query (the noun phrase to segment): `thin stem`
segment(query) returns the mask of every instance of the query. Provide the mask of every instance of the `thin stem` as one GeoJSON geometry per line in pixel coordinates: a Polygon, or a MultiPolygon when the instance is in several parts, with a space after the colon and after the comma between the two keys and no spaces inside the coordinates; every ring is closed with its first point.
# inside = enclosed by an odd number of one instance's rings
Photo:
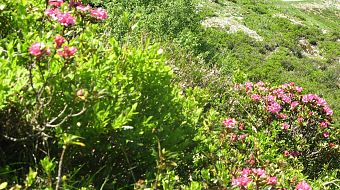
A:
{"type": "Polygon", "coordinates": [[[55,190],[59,190],[60,186],[62,171],[62,167],[64,156],[64,154],[66,150],[67,146],[64,146],[61,154],[58,168],[58,174],[56,186],[55,190]]]}

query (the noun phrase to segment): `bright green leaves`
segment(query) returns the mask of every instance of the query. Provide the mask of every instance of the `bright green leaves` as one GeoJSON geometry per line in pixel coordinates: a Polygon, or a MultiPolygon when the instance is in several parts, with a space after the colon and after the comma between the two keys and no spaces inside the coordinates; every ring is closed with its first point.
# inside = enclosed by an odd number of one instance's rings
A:
{"type": "Polygon", "coordinates": [[[66,147],[70,145],[76,145],[84,147],[86,145],[78,140],[82,138],[78,136],[65,133],[63,133],[60,138],[60,144],[64,146],[62,147],[66,147]]]}
{"type": "Polygon", "coordinates": [[[2,190],[6,188],[8,184],[7,182],[2,182],[4,183],[0,183],[0,190],[2,190]]]}
{"type": "Polygon", "coordinates": [[[53,158],[51,161],[49,157],[45,157],[44,159],[40,160],[40,163],[43,168],[43,172],[44,171],[46,175],[50,176],[55,169],[56,165],[55,161],[54,160],[53,158]]]}
{"type": "Polygon", "coordinates": [[[25,183],[25,189],[30,188],[28,187],[32,186],[35,181],[35,179],[37,176],[37,172],[35,171],[31,168],[29,168],[29,173],[27,175],[26,179],[24,183],[25,183]]]}

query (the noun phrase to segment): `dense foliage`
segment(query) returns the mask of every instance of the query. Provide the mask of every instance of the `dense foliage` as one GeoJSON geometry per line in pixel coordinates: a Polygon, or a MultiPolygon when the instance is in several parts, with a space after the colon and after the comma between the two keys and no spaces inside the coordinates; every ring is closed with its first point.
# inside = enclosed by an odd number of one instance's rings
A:
{"type": "Polygon", "coordinates": [[[323,34],[314,25],[297,26],[282,18],[272,17],[280,8],[271,3],[242,0],[207,2],[203,3],[189,0],[156,1],[152,0],[83,1],[43,0],[1,0],[0,8],[0,189],[216,189],[292,189],[301,190],[338,188],[340,175],[339,107],[338,100],[339,87],[334,80],[338,80],[337,59],[340,54],[336,28],[329,28],[333,33],[323,34]],[[230,33],[218,28],[203,28],[200,23],[205,17],[214,15],[213,10],[227,5],[238,7],[240,13],[245,14],[244,24],[257,30],[264,40],[256,41],[242,32],[230,33]],[[319,44],[323,51],[324,59],[312,58],[303,55],[303,46],[297,42],[302,38],[309,40],[311,44],[319,44]]]}

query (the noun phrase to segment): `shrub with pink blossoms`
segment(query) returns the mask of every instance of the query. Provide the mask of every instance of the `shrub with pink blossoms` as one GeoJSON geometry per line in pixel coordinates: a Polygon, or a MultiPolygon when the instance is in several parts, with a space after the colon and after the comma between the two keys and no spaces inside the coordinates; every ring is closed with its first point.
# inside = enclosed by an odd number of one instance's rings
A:
{"type": "Polygon", "coordinates": [[[96,9],[92,9],[91,12],[91,16],[97,19],[98,20],[104,20],[108,18],[108,16],[106,10],[101,8],[94,8],[96,9]]]}
{"type": "Polygon", "coordinates": [[[60,13],[56,14],[56,17],[58,21],[61,25],[66,26],[74,25],[76,20],[75,19],[70,13],[66,12],[64,13],[60,13]]]}
{"type": "Polygon", "coordinates": [[[276,185],[277,183],[277,177],[273,176],[274,177],[268,177],[267,180],[267,184],[270,185],[276,185]]]}
{"type": "Polygon", "coordinates": [[[46,9],[44,13],[45,15],[50,17],[54,20],[57,20],[58,19],[57,16],[60,12],[58,9],[46,9]]]}
{"type": "Polygon", "coordinates": [[[66,41],[65,38],[59,35],[55,37],[54,41],[56,45],[57,48],[61,47],[62,44],[66,41]]]}
{"type": "MultiPolygon", "coordinates": [[[[330,148],[330,143],[339,144],[338,139],[339,131],[332,125],[333,121],[332,117],[333,111],[327,103],[326,100],[315,94],[303,94],[303,89],[297,86],[293,83],[289,83],[277,86],[271,86],[267,83],[260,82],[253,84],[248,82],[244,84],[238,84],[235,90],[240,93],[240,98],[244,97],[246,101],[242,107],[232,109],[238,112],[228,114],[241,116],[234,118],[241,122],[249,121],[250,116],[254,118],[248,126],[252,128],[252,131],[265,131],[270,134],[272,130],[276,134],[274,142],[282,155],[288,159],[297,158],[306,166],[305,172],[309,175],[313,175],[320,170],[319,164],[326,164],[329,160],[324,158],[326,153],[329,159],[340,156],[330,148]],[[242,109],[246,110],[243,113],[239,113],[242,109]]],[[[237,131],[233,131],[234,134],[240,133],[237,131]]],[[[248,135],[251,136],[251,132],[247,131],[248,135]]]]}
{"type": "Polygon", "coordinates": [[[237,121],[233,118],[226,118],[225,120],[224,118],[223,125],[228,128],[232,128],[236,125],[237,121]]]}
{"type": "Polygon", "coordinates": [[[251,182],[251,184],[252,188],[257,189],[262,189],[269,186],[275,186],[278,184],[276,176],[272,176],[268,175],[266,170],[261,168],[242,168],[244,169],[238,171],[236,175],[236,176],[233,177],[232,182],[232,186],[238,187],[242,189],[247,189],[251,182]]]}
{"type": "Polygon", "coordinates": [[[307,183],[304,181],[300,182],[296,187],[295,190],[312,190],[311,186],[307,183]]]}
{"type": "Polygon", "coordinates": [[[72,46],[73,47],[64,46],[63,50],[59,50],[58,53],[58,55],[62,56],[60,57],[68,58],[72,57],[77,51],[77,50],[76,48],[72,46]]]}
{"type": "Polygon", "coordinates": [[[81,4],[82,5],[79,5],[75,8],[78,10],[82,12],[87,12],[91,11],[91,6],[89,5],[85,6],[81,4]]]}
{"type": "Polygon", "coordinates": [[[62,0],[49,0],[49,5],[55,7],[59,7],[65,2],[62,0]]]}
{"type": "Polygon", "coordinates": [[[236,178],[232,180],[232,185],[234,186],[246,188],[248,185],[248,184],[252,182],[253,181],[246,176],[242,176],[237,178],[236,178]]]}
{"type": "Polygon", "coordinates": [[[44,43],[40,42],[32,44],[30,48],[29,47],[29,52],[30,54],[38,57],[44,55],[50,55],[50,49],[46,47],[44,43]]]}
{"type": "Polygon", "coordinates": [[[270,102],[269,104],[268,102],[267,109],[268,111],[274,114],[277,113],[279,113],[280,112],[282,107],[281,106],[281,105],[276,102],[270,102]]]}

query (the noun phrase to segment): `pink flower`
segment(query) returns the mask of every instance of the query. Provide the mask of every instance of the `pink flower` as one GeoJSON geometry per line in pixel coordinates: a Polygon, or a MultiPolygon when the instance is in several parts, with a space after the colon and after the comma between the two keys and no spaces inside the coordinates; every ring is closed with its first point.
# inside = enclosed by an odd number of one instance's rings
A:
{"type": "Polygon", "coordinates": [[[71,7],[75,7],[81,5],[81,2],[77,0],[71,0],[69,1],[69,5],[70,9],[71,7]]]}
{"type": "Polygon", "coordinates": [[[289,157],[290,156],[290,152],[286,150],[285,150],[283,154],[284,154],[285,157],[289,157]]]}
{"type": "Polygon", "coordinates": [[[61,13],[58,11],[60,10],[54,9],[46,9],[44,13],[46,15],[52,17],[55,21],[57,18],[57,14],[61,13]]]}
{"type": "Polygon", "coordinates": [[[308,185],[310,184],[308,184],[304,181],[300,182],[296,187],[295,190],[312,190],[311,186],[308,185]]]}
{"type": "Polygon", "coordinates": [[[60,13],[56,15],[57,18],[61,25],[65,26],[74,25],[75,23],[75,18],[70,14],[66,12],[67,13],[60,13]]]}
{"type": "Polygon", "coordinates": [[[265,83],[261,81],[260,81],[255,84],[255,85],[259,87],[261,87],[265,85],[265,83]]]}
{"type": "Polygon", "coordinates": [[[316,99],[318,107],[319,106],[327,106],[327,102],[322,98],[318,97],[316,99]]]}
{"type": "Polygon", "coordinates": [[[297,101],[295,101],[291,103],[291,108],[293,109],[299,105],[299,102],[297,101]]]}
{"type": "Polygon", "coordinates": [[[303,123],[304,119],[302,117],[298,117],[297,121],[298,119],[298,123],[301,123],[299,124],[303,123]]]}
{"type": "Polygon", "coordinates": [[[259,177],[264,177],[266,175],[266,171],[260,168],[256,169],[252,169],[253,174],[257,175],[259,177]]]}
{"type": "Polygon", "coordinates": [[[328,132],[324,132],[323,135],[324,138],[328,138],[330,135],[330,133],[328,132]]]}
{"type": "Polygon", "coordinates": [[[269,102],[271,102],[275,101],[276,97],[271,95],[269,95],[265,97],[265,100],[269,102]]]}
{"type": "Polygon", "coordinates": [[[240,171],[241,176],[246,177],[251,173],[251,170],[249,168],[245,168],[240,171]]]}
{"type": "Polygon", "coordinates": [[[225,127],[229,128],[233,128],[233,126],[235,126],[237,122],[235,119],[231,118],[227,118],[225,119],[224,119],[223,123],[225,127]]]}
{"type": "Polygon", "coordinates": [[[286,114],[283,113],[281,113],[276,116],[280,119],[286,120],[288,117],[286,114]]]}
{"type": "Polygon", "coordinates": [[[236,134],[232,134],[230,138],[231,142],[235,142],[239,139],[238,138],[236,134]]]}
{"type": "Polygon", "coordinates": [[[253,83],[251,82],[247,82],[245,83],[246,91],[251,91],[253,88],[253,83]]]}
{"type": "Polygon", "coordinates": [[[273,176],[274,177],[268,177],[267,180],[267,184],[270,185],[276,185],[277,183],[277,177],[273,176]]]}
{"type": "Polygon", "coordinates": [[[239,135],[239,140],[243,141],[244,140],[246,139],[247,135],[246,134],[243,134],[239,135]]]}
{"type": "Polygon", "coordinates": [[[303,90],[303,88],[301,87],[296,86],[295,89],[298,93],[301,93],[303,90]]]}
{"type": "Polygon", "coordinates": [[[291,103],[291,99],[288,95],[284,94],[279,97],[281,98],[283,102],[288,103],[288,104],[291,103]]]}
{"type": "Polygon", "coordinates": [[[36,43],[32,44],[30,48],[29,47],[29,52],[30,54],[38,57],[44,54],[49,55],[50,53],[50,49],[45,47],[45,44],[41,42],[36,43]]]}
{"type": "Polygon", "coordinates": [[[289,127],[290,126],[286,123],[283,123],[282,125],[282,129],[287,130],[289,127]]]}
{"type": "Polygon", "coordinates": [[[59,7],[64,3],[63,0],[49,0],[49,4],[50,6],[59,7]]]}
{"type": "Polygon", "coordinates": [[[281,108],[282,108],[281,105],[276,102],[272,102],[267,105],[267,110],[272,113],[276,113],[280,112],[281,108]]]}
{"type": "Polygon", "coordinates": [[[327,106],[326,105],[323,109],[323,110],[326,114],[327,115],[332,116],[333,114],[333,110],[331,109],[327,106]]]}
{"type": "Polygon", "coordinates": [[[268,88],[260,86],[258,89],[260,91],[267,92],[268,90],[268,88]]]}
{"type": "Polygon", "coordinates": [[[234,186],[243,187],[247,187],[248,185],[251,181],[252,180],[247,177],[240,176],[242,177],[239,177],[235,179],[232,180],[232,185],[234,186]]]}
{"type": "Polygon", "coordinates": [[[302,98],[302,100],[304,103],[313,102],[315,100],[317,100],[321,98],[317,95],[313,94],[307,94],[308,95],[304,95],[302,98]]]}
{"type": "Polygon", "coordinates": [[[245,128],[245,127],[244,123],[240,122],[242,123],[239,123],[239,130],[244,130],[245,128]]]}
{"type": "Polygon", "coordinates": [[[89,5],[85,6],[83,5],[79,5],[75,8],[78,10],[83,12],[87,12],[91,10],[91,6],[89,5]]]}
{"type": "Polygon", "coordinates": [[[63,51],[59,50],[58,53],[58,55],[62,56],[60,57],[68,58],[72,57],[77,51],[78,50],[74,47],[72,47],[64,46],[64,50],[63,51]]]}
{"type": "Polygon", "coordinates": [[[55,37],[54,41],[56,44],[57,48],[61,47],[61,45],[65,42],[65,38],[59,35],[55,37]]]}
{"type": "Polygon", "coordinates": [[[257,101],[260,100],[260,96],[257,94],[253,94],[252,93],[251,98],[253,101],[257,101]]]}
{"type": "Polygon", "coordinates": [[[328,127],[328,122],[324,121],[323,121],[321,122],[320,123],[320,127],[323,129],[328,127]]]}
{"type": "Polygon", "coordinates": [[[284,83],[286,84],[282,84],[281,87],[284,89],[288,88],[290,85],[291,84],[284,83]]]}
{"type": "Polygon", "coordinates": [[[337,145],[335,143],[331,142],[330,141],[329,146],[331,149],[337,148],[336,147],[337,145]]]}
{"type": "Polygon", "coordinates": [[[106,10],[101,8],[96,8],[92,10],[91,11],[91,16],[99,20],[102,20],[107,19],[108,16],[106,10]]]}
{"type": "Polygon", "coordinates": [[[280,88],[276,89],[275,88],[272,92],[275,94],[283,94],[284,92],[284,90],[280,88]]]}

